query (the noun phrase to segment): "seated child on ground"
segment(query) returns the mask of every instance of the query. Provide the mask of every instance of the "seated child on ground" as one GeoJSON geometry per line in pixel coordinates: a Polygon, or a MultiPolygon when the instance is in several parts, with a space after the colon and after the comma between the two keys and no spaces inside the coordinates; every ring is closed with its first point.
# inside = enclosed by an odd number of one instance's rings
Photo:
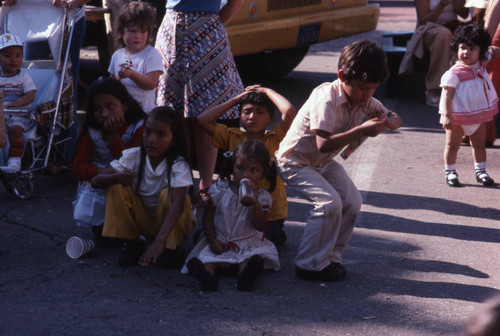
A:
{"type": "Polygon", "coordinates": [[[184,149],[182,118],[178,112],[164,106],[155,108],[151,111],[146,119],[141,147],[125,150],[121,158],[111,162],[111,168],[101,173],[92,179],[92,185],[97,188],[108,188],[106,210],[103,232],[103,236],[123,239],[127,239],[119,261],[120,266],[146,265],[156,264],[161,268],[181,267],[184,262],[185,254],[181,244],[190,234],[194,225],[191,211],[192,207],[187,191],[193,183],[190,167],[183,157],[184,149]],[[145,251],[140,235],[148,239],[151,243],[145,251]]]}
{"type": "MultiPolygon", "coordinates": [[[[199,123],[212,137],[212,144],[216,147],[225,151],[232,151],[241,143],[247,140],[255,140],[263,142],[273,159],[281,141],[287,132],[295,116],[295,108],[288,100],[273,90],[256,85],[248,87],[243,93],[230,99],[226,102],[205,111],[198,116],[199,123]],[[217,124],[217,119],[239,103],[241,123],[243,131],[239,128],[229,128],[222,124],[217,124]],[[280,120],[271,131],[266,130],[275,120],[276,116],[275,112],[276,106],[281,114],[280,120]]],[[[273,204],[269,214],[269,223],[266,237],[277,245],[283,244],[287,238],[283,228],[287,214],[287,203],[285,186],[282,178],[277,178],[276,189],[271,193],[273,204]]],[[[258,186],[259,188],[268,189],[265,179],[258,186]]]]}
{"type": "Polygon", "coordinates": [[[264,238],[260,230],[265,230],[266,219],[272,200],[268,191],[256,187],[263,178],[269,181],[271,191],[275,187],[276,175],[276,168],[275,163],[271,161],[268,151],[260,141],[248,140],[238,145],[224,166],[220,175],[220,180],[211,186],[208,193],[209,199],[203,216],[204,236],[192,250],[182,271],[193,275],[200,282],[202,289],[213,291],[217,289],[217,282],[215,278],[215,271],[219,265],[228,264],[238,265],[239,275],[237,284],[239,291],[250,291],[260,272],[264,269],[279,270],[280,265],[276,248],[271,242],[264,238]],[[251,192],[250,200],[246,204],[243,200],[240,183],[245,179],[251,192]]]}
{"type": "Polygon", "coordinates": [[[346,277],[346,270],[342,264],[341,253],[350,238],[362,201],[360,193],[342,166],[334,158],[346,146],[365,137],[374,137],[384,130],[398,128],[401,124],[401,119],[394,113],[387,110],[379,101],[372,97],[379,84],[387,78],[388,72],[385,52],[373,42],[366,40],[361,40],[344,47],[339,58],[338,71],[338,79],[331,83],[323,83],[314,90],[295,118],[276,155],[280,174],[288,186],[297,190],[314,206],[307,221],[295,262],[297,277],[331,282],[346,277]]]}
{"type": "Polygon", "coordinates": [[[138,103],[118,80],[111,78],[104,78],[95,81],[89,86],[86,118],[78,141],[72,168],[73,176],[80,182],[78,194],[75,204],[74,220],[80,225],[90,225],[95,235],[100,237],[104,221],[105,199],[105,194],[102,190],[93,188],[89,185],[92,178],[107,168],[112,160],[120,158],[124,149],[140,146],[144,127],[144,112],[138,103]]]}
{"type": "MultiPolygon", "coordinates": [[[[34,99],[36,91],[35,85],[31,77],[21,68],[23,60],[23,44],[19,37],[11,34],[2,34],[0,37],[0,65],[1,69],[0,78],[0,89],[4,94],[4,109],[25,107],[32,103],[34,99]]],[[[9,172],[15,172],[21,170],[21,159],[23,152],[23,133],[33,127],[30,119],[25,117],[6,114],[6,118],[8,137],[10,143],[9,158],[6,166],[0,168],[9,172]]]]}
{"type": "Polygon", "coordinates": [[[163,71],[163,65],[161,57],[158,51],[150,45],[156,16],[153,8],[147,2],[133,1],[122,7],[118,16],[116,30],[118,34],[118,41],[123,48],[119,49],[113,54],[108,70],[111,75],[121,81],[127,88],[133,97],[139,102],[146,113],[155,107],[155,90],[159,82],[159,78],[163,71]]]}

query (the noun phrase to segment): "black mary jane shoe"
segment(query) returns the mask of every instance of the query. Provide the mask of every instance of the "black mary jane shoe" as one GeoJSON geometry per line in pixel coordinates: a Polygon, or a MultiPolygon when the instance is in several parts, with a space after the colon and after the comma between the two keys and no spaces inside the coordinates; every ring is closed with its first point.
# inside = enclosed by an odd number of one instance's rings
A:
{"type": "Polygon", "coordinates": [[[461,187],[461,185],[458,179],[458,176],[456,172],[447,172],[446,175],[446,182],[448,186],[453,187],[461,187]]]}
{"type": "Polygon", "coordinates": [[[480,171],[482,172],[476,172],[476,181],[483,184],[483,186],[493,186],[495,182],[494,181],[485,171],[480,171]]]}

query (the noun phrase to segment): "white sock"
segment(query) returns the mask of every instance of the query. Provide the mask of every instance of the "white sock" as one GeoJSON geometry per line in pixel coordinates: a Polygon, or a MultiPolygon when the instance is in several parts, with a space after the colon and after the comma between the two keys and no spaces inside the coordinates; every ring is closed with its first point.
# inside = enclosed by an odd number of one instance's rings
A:
{"type": "Polygon", "coordinates": [[[486,162],[475,162],[474,165],[476,171],[485,171],[486,169],[486,162]]]}
{"type": "Polygon", "coordinates": [[[456,169],[456,164],[451,164],[453,165],[445,165],[445,170],[448,171],[455,171],[456,169]]]}

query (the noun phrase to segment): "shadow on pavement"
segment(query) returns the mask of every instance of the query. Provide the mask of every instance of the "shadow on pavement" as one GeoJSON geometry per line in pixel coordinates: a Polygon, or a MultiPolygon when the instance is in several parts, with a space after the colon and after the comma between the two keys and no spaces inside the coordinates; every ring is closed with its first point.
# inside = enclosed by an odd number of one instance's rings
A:
{"type": "MultiPolygon", "coordinates": [[[[500,218],[500,209],[478,207],[470,204],[442,198],[423,196],[387,193],[372,191],[365,191],[366,195],[366,200],[364,204],[378,207],[392,209],[420,209],[440,212],[451,215],[462,216],[470,218],[480,218],[487,219],[500,218]]],[[[489,234],[493,240],[486,240],[500,242],[500,230],[496,229],[484,232],[489,234]]],[[[482,229],[472,227],[466,226],[470,229],[482,229]]],[[[468,234],[464,233],[464,237],[468,234]]]]}

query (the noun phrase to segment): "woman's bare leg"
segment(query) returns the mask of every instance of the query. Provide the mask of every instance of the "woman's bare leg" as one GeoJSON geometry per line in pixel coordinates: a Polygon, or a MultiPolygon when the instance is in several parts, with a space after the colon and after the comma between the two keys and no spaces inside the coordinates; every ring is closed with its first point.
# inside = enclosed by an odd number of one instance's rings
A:
{"type": "Polygon", "coordinates": [[[206,190],[211,186],[212,180],[217,158],[217,149],[212,144],[212,137],[200,126],[195,118],[191,118],[190,120],[192,136],[195,153],[200,179],[199,188],[206,190]]]}

